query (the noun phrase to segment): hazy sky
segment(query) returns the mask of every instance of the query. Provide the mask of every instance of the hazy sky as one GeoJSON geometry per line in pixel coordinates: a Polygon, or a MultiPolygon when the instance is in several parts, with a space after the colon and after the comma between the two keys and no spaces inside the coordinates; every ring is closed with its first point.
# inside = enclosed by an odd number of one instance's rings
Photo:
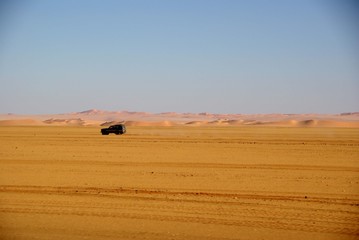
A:
{"type": "Polygon", "coordinates": [[[359,5],[354,1],[284,0],[210,1],[191,0],[101,1],[78,0],[44,1],[0,1],[0,113],[62,113],[91,109],[161,112],[264,113],[339,113],[359,110],[359,5]]]}

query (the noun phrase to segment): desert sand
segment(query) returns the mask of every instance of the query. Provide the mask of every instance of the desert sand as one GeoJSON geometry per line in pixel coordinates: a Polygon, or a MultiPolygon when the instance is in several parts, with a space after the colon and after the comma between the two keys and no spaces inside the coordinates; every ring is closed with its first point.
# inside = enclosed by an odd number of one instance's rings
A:
{"type": "Polygon", "coordinates": [[[47,125],[43,126],[0,126],[0,239],[327,239],[359,239],[359,128],[308,127],[238,126],[203,125],[159,126],[128,126],[127,134],[120,136],[113,135],[105,136],[100,135],[100,127],[79,127],[47,125]]]}
{"type": "Polygon", "coordinates": [[[226,126],[263,126],[296,127],[326,127],[359,128],[359,112],[344,113],[338,114],[224,114],[202,113],[178,113],[174,112],[156,113],[141,112],[119,111],[107,111],[92,109],[87,111],[59,114],[28,115],[10,114],[0,114],[0,126],[38,126],[42,125],[47,126],[108,126],[112,124],[124,123],[128,126],[226,126]]]}

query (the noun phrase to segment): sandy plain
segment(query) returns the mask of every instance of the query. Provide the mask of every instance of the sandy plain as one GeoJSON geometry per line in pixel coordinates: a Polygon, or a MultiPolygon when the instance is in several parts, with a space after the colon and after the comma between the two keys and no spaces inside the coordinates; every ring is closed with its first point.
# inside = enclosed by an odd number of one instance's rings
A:
{"type": "Polygon", "coordinates": [[[28,126],[0,126],[0,239],[307,239],[359,239],[359,128],[324,128],[236,126],[214,126],[140,127],[128,127],[128,133],[122,136],[101,136],[98,127],[28,126]]]}

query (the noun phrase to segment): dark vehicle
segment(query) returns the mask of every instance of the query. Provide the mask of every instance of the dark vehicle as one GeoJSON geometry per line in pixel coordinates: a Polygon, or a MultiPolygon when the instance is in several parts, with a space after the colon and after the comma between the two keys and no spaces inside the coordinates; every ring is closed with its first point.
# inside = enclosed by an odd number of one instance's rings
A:
{"type": "Polygon", "coordinates": [[[108,128],[105,128],[101,129],[101,130],[102,135],[110,135],[108,134],[113,133],[117,135],[122,134],[124,134],[126,132],[126,128],[125,125],[121,124],[117,124],[119,125],[113,125],[108,128]]]}

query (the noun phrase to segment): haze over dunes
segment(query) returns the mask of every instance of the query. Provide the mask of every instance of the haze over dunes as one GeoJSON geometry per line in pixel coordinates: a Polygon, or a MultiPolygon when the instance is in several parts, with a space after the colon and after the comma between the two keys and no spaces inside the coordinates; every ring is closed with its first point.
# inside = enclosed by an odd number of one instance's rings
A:
{"type": "Polygon", "coordinates": [[[129,126],[176,126],[180,125],[191,126],[249,126],[253,125],[293,127],[344,127],[355,128],[359,127],[359,112],[335,114],[228,114],[202,113],[178,113],[174,112],[154,113],[142,112],[120,111],[108,111],[93,109],[87,111],[59,114],[28,115],[6,114],[0,114],[0,126],[43,125],[70,126],[107,126],[119,123],[124,123],[129,126]]]}

